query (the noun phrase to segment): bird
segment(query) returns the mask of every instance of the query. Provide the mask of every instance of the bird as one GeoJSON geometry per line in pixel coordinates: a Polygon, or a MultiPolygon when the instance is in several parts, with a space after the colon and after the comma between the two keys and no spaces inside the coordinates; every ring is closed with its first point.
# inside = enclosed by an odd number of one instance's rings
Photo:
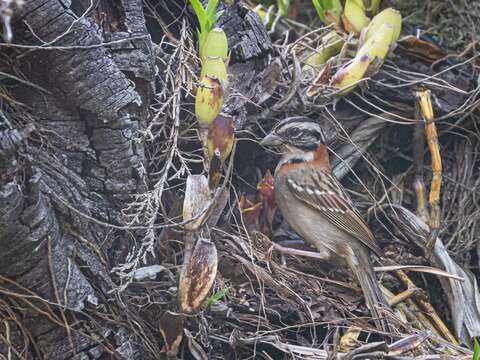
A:
{"type": "MultiPolygon", "coordinates": [[[[377,328],[381,331],[390,333],[392,329],[381,313],[381,309],[390,309],[383,295],[374,274],[370,258],[370,252],[380,256],[381,251],[373,234],[354,205],[344,188],[332,172],[324,133],[320,125],[312,119],[301,117],[292,117],[282,120],[259,144],[263,146],[276,148],[283,154],[275,170],[274,177],[275,198],[281,213],[288,224],[308,243],[315,247],[318,253],[313,256],[329,261],[341,267],[348,266],[358,280],[364,295],[366,304],[371,313],[377,328]]],[[[305,251],[280,247],[280,251],[294,255],[306,255],[305,251]]]]}

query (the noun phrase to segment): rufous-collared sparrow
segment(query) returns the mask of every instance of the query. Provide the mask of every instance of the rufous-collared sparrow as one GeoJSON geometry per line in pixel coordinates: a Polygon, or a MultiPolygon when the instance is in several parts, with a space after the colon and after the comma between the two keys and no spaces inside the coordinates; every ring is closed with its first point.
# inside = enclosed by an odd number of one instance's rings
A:
{"type": "Polygon", "coordinates": [[[375,277],[369,254],[373,252],[378,255],[380,250],[373,235],[342,186],[332,173],[323,132],[319,124],[304,117],[292,117],[282,121],[261,141],[261,145],[276,147],[282,152],[282,157],[275,171],[274,177],[275,195],[278,206],[284,218],[296,232],[317,249],[321,258],[342,267],[349,266],[360,283],[368,307],[379,330],[390,331],[389,323],[381,316],[381,308],[389,308],[375,277]]]}

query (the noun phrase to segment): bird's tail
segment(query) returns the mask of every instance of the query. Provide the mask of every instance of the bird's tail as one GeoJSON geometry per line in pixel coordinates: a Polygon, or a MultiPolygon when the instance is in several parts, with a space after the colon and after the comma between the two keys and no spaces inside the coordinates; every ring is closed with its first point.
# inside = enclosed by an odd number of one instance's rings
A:
{"type": "Polygon", "coordinates": [[[374,320],[376,327],[384,332],[393,333],[393,328],[384,317],[381,312],[382,307],[385,310],[390,308],[385,298],[382,293],[379,285],[377,281],[367,252],[362,249],[360,251],[356,251],[352,257],[348,261],[351,268],[359,282],[365,298],[367,307],[368,307],[374,320]]]}

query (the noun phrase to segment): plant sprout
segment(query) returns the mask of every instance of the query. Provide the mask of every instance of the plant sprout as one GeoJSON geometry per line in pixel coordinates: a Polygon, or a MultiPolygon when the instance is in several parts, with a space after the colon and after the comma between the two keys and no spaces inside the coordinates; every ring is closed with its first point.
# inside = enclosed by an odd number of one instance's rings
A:
{"type": "Polygon", "coordinates": [[[198,44],[199,51],[201,52],[207,36],[209,32],[213,29],[222,12],[217,12],[218,0],[209,0],[206,8],[204,8],[200,0],[189,0],[192,6],[197,17],[200,29],[197,29],[199,43],[198,44]]]}

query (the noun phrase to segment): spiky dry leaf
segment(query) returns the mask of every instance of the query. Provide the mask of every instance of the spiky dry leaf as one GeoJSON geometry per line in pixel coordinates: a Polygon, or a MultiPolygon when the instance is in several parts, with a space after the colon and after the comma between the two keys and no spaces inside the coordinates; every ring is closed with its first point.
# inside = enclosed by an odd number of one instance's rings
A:
{"type": "Polygon", "coordinates": [[[208,217],[209,213],[208,209],[211,207],[212,203],[211,193],[208,186],[208,181],[206,177],[202,175],[190,175],[187,179],[185,193],[185,197],[183,207],[183,221],[186,222],[185,227],[186,231],[195,231],[201,227],[204,224],[208,217]]]}

